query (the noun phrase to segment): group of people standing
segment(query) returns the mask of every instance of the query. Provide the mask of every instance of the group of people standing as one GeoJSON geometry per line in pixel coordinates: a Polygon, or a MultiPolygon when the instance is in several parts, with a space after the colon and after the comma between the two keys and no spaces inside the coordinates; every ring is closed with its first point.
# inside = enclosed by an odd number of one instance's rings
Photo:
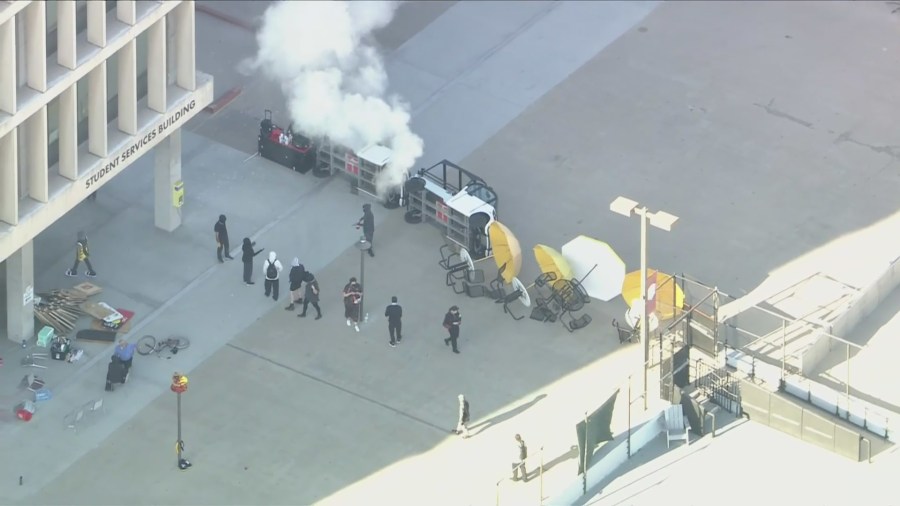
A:
{"type": "MultiPolygon", "coordinates": [[[[316,319],[320,319],[322,314],[319,304],[319,286],[314,274],[306,270],[300,262],[298,257],[294,257],[291,263],[291,268],[288,275],[291,303],[284,309],[293,310],[297,304],[302,303],[302,312],[297,317],[305,317],[309,306],[313,306],[317,313],[316,319]]],[[[283,270],[283,266],[275,251],[270,251],[263,264],[264,282],[264,296],[278,300],[280,289],[280,275],[283,270]]],[[[249,238],[245,237],[242,242],[243,282],[247,285],[255,285],[252,276],[254,258],[265,249],[255,249],[256,243],[249,238]]],[[[220,263],[224,263],[225,259],[231,260],[228,233],[226,223],[227,218],[223,213],[214,226],[214,230],[217,246],[217,257],[220,263]]]]}
{"type": "MultiPolygon", "coordinates": [[[[319,304],[320,291],[318,282],[312,273],[306,270],[297,257],[293,257],[288,277],[290,294],[290,302],[285,310],[294,310],[298,304],[302,304],[302,310],[298,317],[305,317],[311,304],[317,313],[315,320],[321,319],[322,314],[319,304]]],[[[363,287],[355,277],[351,277],[342,290],[345,317],[347,326],[352,326],[356,332],[360,331],[359,322],[367,320],[367,315],[362,314],[363,287]]],[[[265,279],[264,295],[278,301],[279,295],[280,274],[283,270],[283,266],[275,252],[271,250],[263,264],[265,279]]],[[[394,348],[402,339],[402,309],[396,296],[391,296],[391,302],[386,308],[384,314],[388,321],[389,345],[394,348]]],[[[458,343],[460,334],[461,318],[458,306],[454,305],[445,313],[442,326],[449,332],[443,342],[456,354],[460,353],[458,343]]],[[[213,227],[217,246],[217,259],[222,263],[231,259],[228,232],[226,224],[227,218],[223,213],[213,227]]],[[[252,274],[254,258],[262,252],[263,248],[255,249],[256,243],[245,237],[242,244],[243,282],[248,285],[253,285],[252,274]]],[[[374,257],[373,241],[374,237],[374,218],[370,204],[363,204],[363,215],[354,226],[363,230],[363,237],[369,244],[367,250],[370,256],[374,257]]]]}

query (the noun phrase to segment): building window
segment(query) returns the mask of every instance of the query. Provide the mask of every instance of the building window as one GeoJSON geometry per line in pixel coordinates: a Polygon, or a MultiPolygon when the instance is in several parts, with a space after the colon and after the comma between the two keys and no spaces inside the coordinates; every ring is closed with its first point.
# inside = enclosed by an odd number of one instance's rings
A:
{"type": "Polygon", "coordinates": [[[119,55],[117,51],[107,59],[107,95],[108,99],[107,108],[107,123],[118,117],[118,91],[119,69],[119,55]]]}
{"type": "Polygon", "coordinates": [[[136,49],[137,97],[138,101],[146,97],[148,86],[148,32],[144,30],[136,39],[136,49]]]}
{"type": "Polygon", "coordinates": [[[77,124],[77,144],[80,145],[88,139],[88,114],[89,106],[88,102],[89,82],[89,73],[77,82],[77,114],[76,118],[77,124]]]}
{"type": "MultiPolygon", "coordinates": [[[[58,25],[57,6],[57,2],[46,2],[47,26],[47,39],[46,44],[48,57],[54,55],[58,49],[58,33],[57,29],[58,25]]],[[[87,27],[87,5],[86,0],[78,0],[76,3],[76,33],[82,33],[87,27]]],[[[107,16],[110,16],[109,12],[115,8],[117,2],[107,0],[107,16]]],[[[111,15],[115,16],[115,12],[111,15]]]]}
{"type": "Polygon", "coordinates": [[[47,104],[47,110],[48,142],[48,167],[52,167],[58,163],[59,159],[59,141],[58,137],[59,131],[59,97],[57,96],[47,104]]]}

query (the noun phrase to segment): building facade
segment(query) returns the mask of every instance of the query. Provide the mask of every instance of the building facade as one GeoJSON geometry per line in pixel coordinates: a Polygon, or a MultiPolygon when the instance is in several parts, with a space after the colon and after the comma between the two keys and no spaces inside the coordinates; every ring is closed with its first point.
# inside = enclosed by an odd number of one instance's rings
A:
{"type": "Polygon", "coordinates": [[[50,2],[21,0],[0,2],[0,258],[5,268],[7,337],[12,340],[30,339],[34,334],[33,302],[34,284],[32,239],[144,154],[155,150],[155,226],[171,232],[180,225],[179,203],[172,197],[181,179],[181,141],[179,128],[213,101],[213,78],[195,71],[195,6],[193,1],[76,0],[50,2]]]}

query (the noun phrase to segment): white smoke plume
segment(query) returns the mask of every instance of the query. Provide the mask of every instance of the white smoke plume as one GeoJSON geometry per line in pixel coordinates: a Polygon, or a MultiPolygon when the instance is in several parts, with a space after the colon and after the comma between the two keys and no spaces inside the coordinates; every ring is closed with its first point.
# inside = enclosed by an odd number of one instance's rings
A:
{"type": "Polygon", "coordinates": [[[391,20],[400,2],[386,1],[281,1],[271,5],[264,14],[262,26],[257,35],[259,48],[257,56],[250,64],[251,68],[260,70],[268,77],[281,83],[288,102],[288,109],[296,130],[315,138],[324,136],[357,152],[372,144],[380,144],[392,149],[393,155],[387,170],[383,171],[377,183],[379,194],[402,183],[406,175],[423,152],[423,140],[411,131],[409,108],[398,96],[386,96],[388,81],[381,56],[371,43],[371,32],[385,27],[391,20]]]}

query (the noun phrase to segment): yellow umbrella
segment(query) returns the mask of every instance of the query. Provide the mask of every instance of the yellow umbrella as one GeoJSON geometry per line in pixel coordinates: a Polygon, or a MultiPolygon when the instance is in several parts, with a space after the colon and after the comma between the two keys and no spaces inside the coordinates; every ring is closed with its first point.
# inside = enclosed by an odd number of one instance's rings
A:
{"type": "MultiPolygon", "coordinates": [[[[647,269],[648,283],[652,283],[652,277],[656,274],[655,301],[655,311],[661,321],[670,319],[680,313],[683,307],[685,296],[683,291],[672,275],[662,273],[652,269],[647,269]]],[[[641,293],[641,274],[639,270],[626,274],[622,287],[622,295],[629,307],[640,305],[641,293]]],[[[648,285],[648,296],[652,297],[653,286],[648,285]]]]}
{"type": "Polygon", "coordinates": [[[561,279],[568,280],[572,279],[573,275],[572,268],[567,260],[556,250],[546,245],[538,244],[533,249],[534,255],[541,272],[545,274],[552,273],[555,275],[557,280],[561,279]]]}
{"type": "Polygon", "coordinates": [[[499,269],[506,265],[506,267],[501,276],[507,284],[512,282],[512,279],[517,276],[521,269],[522,260],[521,249],[518,239],[512,233],[508,228],[499,222],[493,221],[489,227],[489,236],[493,253],[493,257],[499,269]]]}

